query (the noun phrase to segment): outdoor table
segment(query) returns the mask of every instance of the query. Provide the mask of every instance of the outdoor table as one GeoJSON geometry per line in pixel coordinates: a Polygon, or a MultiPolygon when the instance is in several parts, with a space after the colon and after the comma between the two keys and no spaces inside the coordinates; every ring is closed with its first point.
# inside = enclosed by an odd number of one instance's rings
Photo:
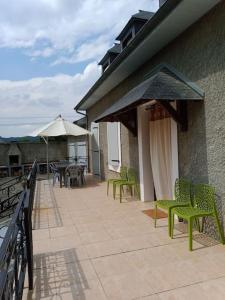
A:
{"type": "Polygon", "coordinates": [[[62,188],[62,179],[64,179],[64,185],[65,183],[65,174],[66,168],[72,163],[68,162],[57,162],[59,163],[55,163],[55,165],[59,172],[60,176],[60,188],[62,188]]]}

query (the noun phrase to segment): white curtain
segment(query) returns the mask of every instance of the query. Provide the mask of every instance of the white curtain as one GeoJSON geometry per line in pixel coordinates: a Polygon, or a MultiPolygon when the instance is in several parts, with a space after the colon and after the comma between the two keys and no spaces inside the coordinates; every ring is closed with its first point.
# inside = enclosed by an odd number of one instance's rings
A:
{"type": "Polygon", "coordinates": [[[150,121],[150,151],[152,168],[155,191],[157,200],[162,199],[173,199],[172,176],[172,156],[171,133],[171,119],[166,117],[165,119],[153,121],[150,121]]]}

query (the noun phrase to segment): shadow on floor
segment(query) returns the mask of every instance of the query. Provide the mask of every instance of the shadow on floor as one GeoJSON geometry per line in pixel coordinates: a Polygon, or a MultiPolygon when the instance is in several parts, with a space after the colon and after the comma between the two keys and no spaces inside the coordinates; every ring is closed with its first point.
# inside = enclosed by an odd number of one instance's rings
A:
{"type": "Polygon", "coordinates": [[[86,300],[85,291],[86,290],[90,289],[88,282],[80,262],[78,260],[76,249],[68,249],[61,251],[51,253],[35,255],[34,260],[34,290],[28,292],[25,288],[24,299],[30,300],[33,299],[39,300],[37,299],[75,299],[86,300]]]}
{"type": "Polygon", "coordinates": [[[36,186],[36,193],[33,211],[33,229],[45,229],[58,227],[62,227],[63,225],[62,219],[56,200],[52,184],[48,181],[43,182],[39,181],[37,181],[36,186]],[[45,198],[43,198],[42,192],[43,184],[44,186],[44,190],[45,198]],[[46,196],[46,190],[48,193],[48,199],[46,196]],[[51,214],[51,222],[49,221],[49,217],[51,214]]]}
{"type": "MultiPolygon", "coordinates": [[[[201,245],[205,247],[211,247],[216,245],[219,244],[219,241],[216,240],[207,235],[208,234],[202,233],[195,233],[193,236],[193,240],[200,244],[201,245]]],[[[188,232],[187,224],[182,222],[180,223],[179,223],[174,226],[176,230],[177,230],[182,234],[187,234],[188,232]]],[[[178,238],[179,237],[175,235],[174,238],[178,238]]]]}

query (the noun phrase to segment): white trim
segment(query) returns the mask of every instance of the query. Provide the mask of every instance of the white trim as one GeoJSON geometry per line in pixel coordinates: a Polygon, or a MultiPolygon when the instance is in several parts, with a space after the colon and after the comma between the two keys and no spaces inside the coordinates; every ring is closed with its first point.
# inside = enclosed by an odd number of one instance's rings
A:
{"type": "MultiPolygon", "coordinates": [[[[171,144],[172,156],[172,180],[173,194],[174,192],[174,188],[176,179],[179,178],[179,169],[178,150],[178,134],[177,123],[171,117],[171,140],[172,146],[171,144]]],[[[171,105],[176,109],[176,102],[173,102],[171,105]]]]}
{"type": "Polygon", "coordinates": [[[178,153],[178,143],[177,128],[177,124],[171,117],[171,140],[172,146],[171,144],[172,156],[172,182],[173,190],[174,190],[175,181],[178,177],[179,179],[179,170],[178,153]]]}
{"type": "MultiPolygon", "coordinates": [[[[91,132],[93,132],[93,129],[96,128],[98,129],[97,134],[98,132],[97,139],[97,145],[98,149],[93,149],[92,141],[91,144],[91,154],[93,155],[93,151],[98,151],[98,165],[99,171],[98,169],[99,174],[93,174],[96,176],[100,176],[101,178],[101,163],[100,158],[101,160],[100,153],[100,136],[99,132],[100,128],[99,123],[93,122],[91,122],[91,132]]],[[[93,156],[92,157],[92,169],[93,167],[93,156]]],[[[91,135],[91,139],[93,138],[91,135]]]]}
{"type": "MultiPolygon", "coordinates": [[[[109,162],[109,150],[107,154],[108,156],[108,168],[111,172],[112,171],[119,173],[120,172],[121,164],[122,157],[121,156],[121,127],[120,122],[117,122],[118,130],[118,138],[119,154],[119,163],[118,167],[112,166],[109,162]]],[[[108,139],[108,124],[109,124],[111,123],[107,122],[107,141],[108,139]]]]}

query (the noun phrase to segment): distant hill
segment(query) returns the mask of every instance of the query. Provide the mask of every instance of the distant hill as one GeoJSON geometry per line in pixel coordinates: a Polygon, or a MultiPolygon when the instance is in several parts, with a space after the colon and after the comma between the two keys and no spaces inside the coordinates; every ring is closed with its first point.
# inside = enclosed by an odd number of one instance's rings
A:
{"type": "Polygon", "coordinates": [[[32,137],[28,136],[22,137],[6,137],[8,138],[2,137],[0,135],[0,143],[18,142],[38,142],[40,141],[40,137],[32,137]]]}

